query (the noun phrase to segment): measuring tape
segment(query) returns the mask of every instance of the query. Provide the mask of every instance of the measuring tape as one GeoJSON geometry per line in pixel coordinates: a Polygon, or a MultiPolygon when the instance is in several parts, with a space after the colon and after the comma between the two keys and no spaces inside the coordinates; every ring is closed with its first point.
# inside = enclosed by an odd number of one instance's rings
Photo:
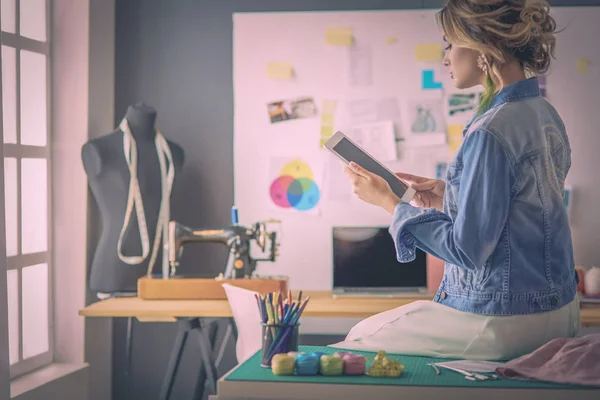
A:
{"type": "MultiPolygon", "coordinates": [[[[120,260],[130,265],[140,265],[148,256],[150,243],[142,197],[137,176],[137,146],[126,119],[123,119],[119,127],[123,132],[123,146],[125,158],[130,174],[129,192],[123,226],[120,233],[117,245],[117,250],[120,260]],[[122,252],[122,243],[125,232],[129,224],[134,207],[137,216],[142,250],[142,254],[138,256],[125,256],[122,252]]],[[[156,232],[151,255],[147,270],[147,275],[151,275],[157,257],[161,239],[163,243],[163,260],[162,264],[163,276],[168,269],[168,258],[166,252],[168,237],[168,224],[170,220],[170,196],[175,174],[172,155],[167,141],[160,131],[156,129],[155,143],[161,172],[161,198],[157,222],[156,232]]]]}

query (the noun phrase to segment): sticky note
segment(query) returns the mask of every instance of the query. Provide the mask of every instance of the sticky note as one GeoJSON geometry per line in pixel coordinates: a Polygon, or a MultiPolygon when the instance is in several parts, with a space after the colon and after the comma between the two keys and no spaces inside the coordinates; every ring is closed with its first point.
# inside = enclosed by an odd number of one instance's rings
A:
{"type": "Polygon", "coordinates": [[[333,127],[331,126],[322,126],[321,129],[321,138],[328,138],[332,136],[333,134],[333,127]]]}
{"type": "Polygon", "coordinates": [[[386,44],[390,45],[393,44],[397,43],[397,41],[398,41],[396,37],[391,37],[386,39],[386,44]]]}
{"type": "Polygon", "coordinates": [[[320,147],[324,147],[325,142],[326,143],[329,138],[327,137],[322,137],[320,140],[320,147]]]}
{"type": "Polygon", "coordinates": [[[328,28],[326,32],[326,42],[328,45],[339,46],[351,46],[353,43],[353,32],[351,28],[328,28]]]}
{"type": "Polygon", "coordinates": [[[453,124],[447,126],[447,141],[451,154],[453,154],[457,151],[461,144],[463,140],[463,126],[459,124],[453,124]]]}
{"type": "Polygon", "coordinates": [[[588,68],[589,62],[589,61],[590,60],[581,58],[577,60],[577,62],[576,69],[577,73],[582,74],[586,73],[588,68]]]}
{"type": "Polygon", "coordinates": [[[414,51],[414,56],[416,61],[423,62],[430,62],[441,61],[443,58],[443,53],[442,44],[420,44],[415,46],[414,51]]]}
{"type": "Polygon", "coordinates": [[[323,114],[321,120],[323,124],[329,124],[329,125],[333,124],[334,116],[333,114],[323,114]]]}
{"type": "Polygon", "coordinates": [[[323,102],[322,113],[325,114],[333,114],[335,111],[336,106],[336,102],[332,100],[324,100],[323,102]]]}
{"type": "Polygon", "coordinates": [[[422,73],[422,89],[426,90],[431,89],[442,89],[442,82],[436,82],[434,79],[434,71],[432,70],[423,70],[422,73]]]}
{"type": "Polygon", "coordinates": [[[287,62],[268,62],[266,68],[266,73],[267,77],[273,79],[277,79],[288,80],[292,78],[293,74],[293,68],[291,63],[287,62]]]}
{"type": "Polygon", "coordinates": [[[447,135],[448,139],[461,139],[462,141],[463,136],[463,132],[464,128],[463,125],[459,124],[452,124],[447,126],[447,135]]]}

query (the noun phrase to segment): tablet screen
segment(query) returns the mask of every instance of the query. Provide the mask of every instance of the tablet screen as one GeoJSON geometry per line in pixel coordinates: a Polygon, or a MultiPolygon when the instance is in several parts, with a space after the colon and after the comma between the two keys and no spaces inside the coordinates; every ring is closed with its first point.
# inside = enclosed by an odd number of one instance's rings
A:
{"type": "Polygon", "coordinates": [[[351,142],[345,138],[342,138],[332,149],[349,162],[353,161],[367,170],[375,174],[380,176],[386,180],[390,186],[392,190],[398,197],[402,198],[407,188],[396,176],[383,167],[351,142]]]}

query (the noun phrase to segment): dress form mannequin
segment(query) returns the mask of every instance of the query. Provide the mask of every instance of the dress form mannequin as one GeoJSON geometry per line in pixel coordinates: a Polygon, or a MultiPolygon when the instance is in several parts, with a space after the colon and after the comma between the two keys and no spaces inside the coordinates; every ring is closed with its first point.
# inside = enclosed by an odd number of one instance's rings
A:
{"type": "MultiPolygon", "coordinates": [[[[118,256],[118,241],[123,227],[129,192],[131,174],[125,157],[124,146],[124,132],[118,127],[114,132],[88,142],[82,148],[82,161],[92,193],[100,210],[102,225],[102,233],[94,253],[91,266],[89,284],[92,291],[111,293],[118,292],[137,292],[137,279],[146,274],[148,264],[151,258],[150,254],[138,265],[130,265],[118,256]]],[[[161,184],[161,170],[157,151],[155,122],[157,112],[152,108],[143,104],[137,104],[129,107],[125,115],[137,152],[137,175],[145,216],[151,252],[154,242],[162,193],[161,184]]],[[[137,213],[134,206],[130,220],[122,237],[121,254],[126,257],[143,255],[137,213]]],[[[172,157],[175,174],[172,190],[173,195],[178,191],[178,177],[184,162],[184,153],[181,147],[167,140],[172,157]]],[[[152,272],[160,273],[162,262],[162,240],[152,272]]],[[[168,205],[171,199],[164,199],[168,205]]]]}

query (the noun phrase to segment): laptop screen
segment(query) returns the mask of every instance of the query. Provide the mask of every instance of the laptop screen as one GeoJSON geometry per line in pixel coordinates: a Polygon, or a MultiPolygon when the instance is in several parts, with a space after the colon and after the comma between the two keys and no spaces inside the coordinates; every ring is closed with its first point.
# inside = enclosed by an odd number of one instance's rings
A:
{"type": "Polygon", "coordinates": [[[417,248],[415,261],[407,263],[397,262],[395,246],[387,227],[333,227],[333,287],[346,289],[353,288],[396,289],[411,288],[423,288],[427,286],[426,253],[417,248]]]}

